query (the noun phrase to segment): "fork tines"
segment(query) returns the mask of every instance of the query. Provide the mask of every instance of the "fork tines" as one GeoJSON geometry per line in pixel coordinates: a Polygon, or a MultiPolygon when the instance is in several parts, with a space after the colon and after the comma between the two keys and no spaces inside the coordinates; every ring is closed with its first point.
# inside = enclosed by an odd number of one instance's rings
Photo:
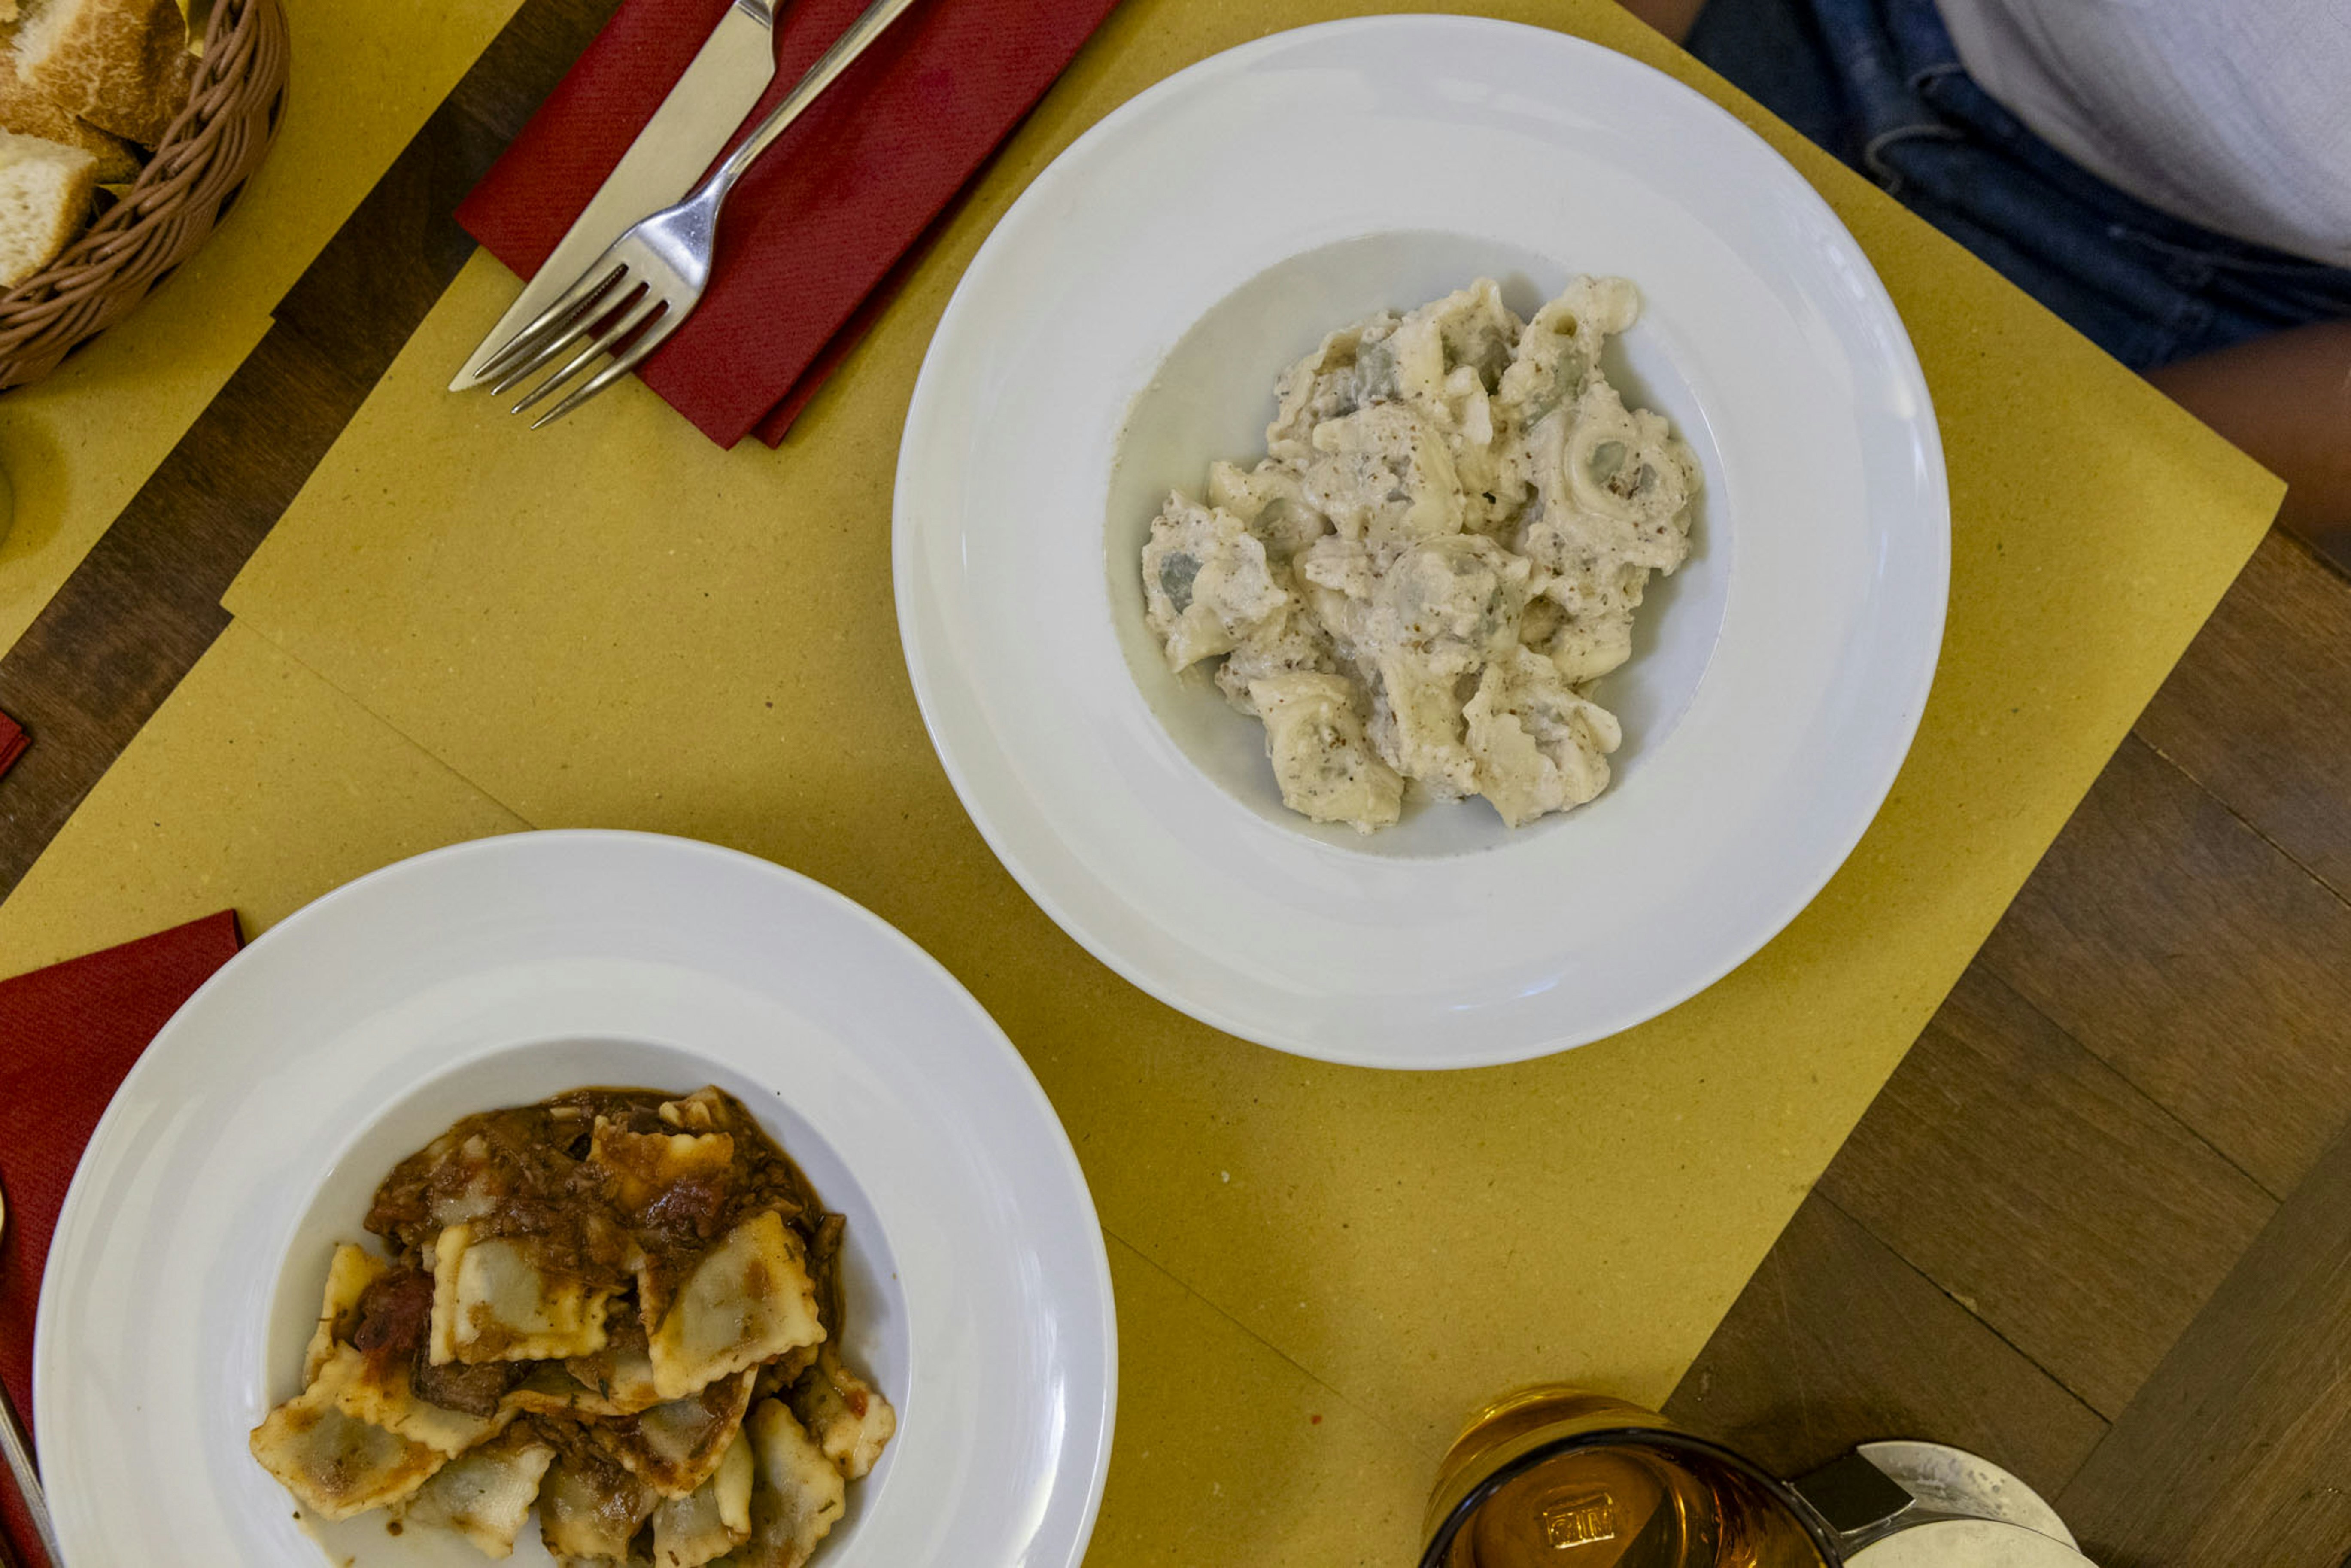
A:
{"type": "Polygon", "coordinates": [[[509,411],[523,414],[578,376],[601,356],[610,355],[610,362],[573,388],[559,402],[531,423],[533,430],[557,420],[627,374],[672,332],[683,319],[647,281],[633,276],[624,261],[590,269],[589,273],[520,331],[484,367],[484,376],[493,379],[492,395],[502,395],[569,350],[573,356],[526,393],[509,411]]]}

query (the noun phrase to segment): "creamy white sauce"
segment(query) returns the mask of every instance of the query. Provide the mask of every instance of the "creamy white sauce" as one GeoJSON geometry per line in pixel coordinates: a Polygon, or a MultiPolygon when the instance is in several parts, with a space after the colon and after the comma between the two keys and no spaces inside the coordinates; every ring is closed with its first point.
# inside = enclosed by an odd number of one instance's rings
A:
{"type": "Polygon", "coordinates": [[[1632,624],[1652,571],[1672,572],[1685,558],[1698,465],[1659,413],[1626,409],[1598,365],[1606,338],[1634,324],[1639,296],[1625,279],[1581,277],[1524,323],[1510,311],[1489,278],[1402,316],[1388,312],[1334,332],[1280,378],[1266,456],[1250,468],[1214,463],[1202,500],[1174,493],[1154,523],[1141,561],[1147,620],[1176,672],[1209,660],[1228,701],[1266,722],[1269,755],[1286,805],[1318,821],[1344,822],[1366,832],[1396,821],[1408,791],[1442,801],[1483,796],[1511,827],[1590,801],[1605,788],[1621,733],[1615,717],[1590,699],[1591,685],[1630,656],[1632,624]]]}

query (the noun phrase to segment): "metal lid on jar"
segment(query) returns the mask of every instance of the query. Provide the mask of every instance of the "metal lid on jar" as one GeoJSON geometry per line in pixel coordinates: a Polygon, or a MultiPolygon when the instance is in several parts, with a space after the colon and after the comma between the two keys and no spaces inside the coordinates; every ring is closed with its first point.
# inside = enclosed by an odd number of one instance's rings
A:
{"type": "Polygon", "coordinates": [[[2091,1568],[2090,1560],[2063,1542],[2022,1525],[1997,1521],[1946,1519],[1920,1523],[1883,1538],[1849,1556],[1849,1568],[2091,1568]]]}
{"type": "Polygon", "coordinates": [[[2026,1527],[2074,1548],[2077,1542],[2054,1509],[2021,1479],[1988,1459],[1949,1445],[1900,1439],[1861,1445],[1858,1456],[1903,1488],[1924,1511],[1996,1521],[2026,1527]]]}
{"type": "Polygon", "coordinates": [[[2092,1568],[2057,1512],[2022,1480],[1986,1458],[1946,1445],[1917,1441],[1887,1441],[1863,1445],[1845,1461],[1818,1472],[1831,1496],[1849,1510],[1857,1508],[1870,1519],[1846,1521],[1849,1568],[2092,1568]],[[1870,1491],[1868,1477],[1879,1477],[1883,1494],[1870,1491]]]}

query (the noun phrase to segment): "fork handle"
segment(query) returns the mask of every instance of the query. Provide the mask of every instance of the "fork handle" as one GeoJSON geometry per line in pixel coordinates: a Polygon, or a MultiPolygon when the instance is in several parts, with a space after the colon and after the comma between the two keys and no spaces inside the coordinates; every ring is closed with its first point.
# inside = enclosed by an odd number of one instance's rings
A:
{"type": "Polygon", "coordinates": [[[55,1568],[64,1568],[64,1557],[58,1546],[28,1440],[4,1388],[0,1388],[0,1457],[4,1455],[41,1547],[55,1568]]]}
{"type": "Polygon", "coordinates": [[[750,166],[843,71],[911,5],[915,0],[874,0],[771,111],[687,200],[722,200],[750,166]]]}

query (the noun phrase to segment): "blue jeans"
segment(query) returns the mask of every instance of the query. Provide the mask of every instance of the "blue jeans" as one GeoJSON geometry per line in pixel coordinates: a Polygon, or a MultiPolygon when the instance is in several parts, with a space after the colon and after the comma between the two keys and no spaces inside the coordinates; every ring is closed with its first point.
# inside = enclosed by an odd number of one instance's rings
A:
{"type": "Polygon", "coordinates": [[[2075,164],[2022,125],[1968,76],[1932,0],[1708,0],[1687,40],[1692,52],[1814,141],[1830,150],[2129,366],[2139,371],[2298,325],[2351,317],[2351,272],[2217,234],[2146,205],[2075,164]]]}

